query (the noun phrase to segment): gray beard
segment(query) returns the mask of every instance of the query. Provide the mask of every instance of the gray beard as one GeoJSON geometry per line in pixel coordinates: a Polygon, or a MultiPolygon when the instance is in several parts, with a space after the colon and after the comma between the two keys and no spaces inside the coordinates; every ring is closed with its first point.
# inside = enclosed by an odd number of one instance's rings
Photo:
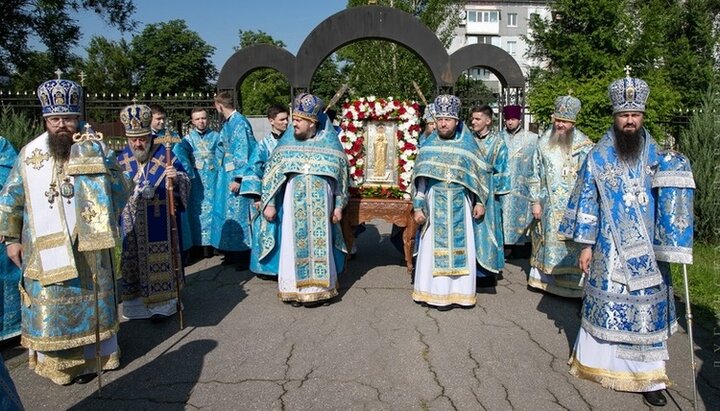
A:
{"type": "Polygon", "coordinates": [[[633,164],[637,161],[640,156],[643,146],[644,141],[643,134],[643,129],[639,128],[636,132],[625,132],[619,129],[615,125],[613,126],[615,137],[615,146],[619,159],[628,163],[633,164]]]}
{"type": "Polygon", "coordinates": [[[54,159],[64,162],[69,159],[71,147],[74,143],[72,135],[69,131],[60,131],[56,134],[50,134],[48,131],[48,148],[54,159]]]}
{"type": "Polygon", "coordinates": [[[549,144],[550,147],[559,147],[563,151],[568,152],[571,150],[573,141],[574,127],[567,130],[563,133],[560,132],[553,127],[552,132],[550,137],[549,144]]]}
{"type": "Polygon", "coordinates": [[[139,163],[146,163],[154,147],[154,145],[149,148],[150,149],[142,150],[131,149],[131,150],[134,156],[139,163]]]}

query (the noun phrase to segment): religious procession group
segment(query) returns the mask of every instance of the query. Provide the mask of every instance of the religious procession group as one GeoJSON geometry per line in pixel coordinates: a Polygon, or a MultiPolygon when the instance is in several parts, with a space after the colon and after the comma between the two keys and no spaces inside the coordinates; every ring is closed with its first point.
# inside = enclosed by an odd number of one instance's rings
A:
{"type": "MultiPolygon", "coordinates": [[[[60,385],[85,380],[90,373],[119,367],[119,300],[126,320],[171,316],[181,307],[177,290],[182,284],[180,251],[194,246],[213,247],[229,257],[250,250],[250,270],[267,278],[277,278],[279,299],[296,306],[322,303],[335,298],[347,251],[339,224],[348,201],[348,162],[337,132],[318,97],[305,93],[296,96],[291,109],[273,105],[267,113],[273,131],[258,143],[246,118],[235,110],[232,94],[218,93],[214,105],[225,121],[219,133],[208,129],[207,110],[195,109],[190,116],[194,129],[171,148],[159,142],[173,139],[164,129],[163,108],[132,104],[120,112],[128,144],[118,157],[91,129],[79,133],[80,87],[70,80],[45,81],[38,89],[47,131],[23,147],[19,155],[2,139],[3,190],[0,194],[0,227],[11,263],[3,262],[6,295],[19,284],[15,320],[21,319],[22,344],[29,349],[31,368],[60,385]],[[112,255],[120,244],[122,254],[117,268],[112,255]]],[[[649,404],[664,405],[666,342],[676,325],[668,262],[691,263],[693,178],[686,158],[673,151],[663,151],[642,125],[649,88],[644,81],[628,76],[609,85],[615,121],[596,146],[574,125],[582,103],[571,95],[557,98],[552,129],[541,137],[522,130],[520,106],[504,107],[505,130],[492,131],[493,111],[488,105],[471,109],[470,127],[459,120],[460,100],[453,95],[440,95],[427,107],[413,177],[413,213],[420,226],[413,300],[442,310],[475,305],[477,283],[494,278],[504,268],[504,246],[533,243],[528,285],[564,297],[583,298],[581,328],[570,363],[570,373],[618,390],[643,392],[649,404]]]]}

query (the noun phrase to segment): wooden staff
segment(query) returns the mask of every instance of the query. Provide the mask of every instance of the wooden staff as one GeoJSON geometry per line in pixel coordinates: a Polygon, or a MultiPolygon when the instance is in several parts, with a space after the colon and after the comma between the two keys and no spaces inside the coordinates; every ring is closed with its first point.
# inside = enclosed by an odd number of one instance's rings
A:
{"type": "MultiPolygon", "coordinates": [[[[427,111],[428,109],[429,104],[416,81],[413,80],[413,85],[416,92],[425,106],[427,111]]],[[[436,121],[435,116],[433,112],[430,112],[432,118],[434,123],[436,121]]]]}
{"type": "MultiPolygon", "coordinates": [[[[176,288],[177,310],[179,315],[180,329],[184,329],[184,322],[183,309],[181,295],[181,286],[183,282],[181,265],[179,251],[179,240],[174,199],[174,193],[173,178],[166,177],[167,200],[166,202],[168,221],[170,232],[171,256],[171,267],[176,279],[176,288]]],[[[172,166],[173,161],[172,156],[172,145],[180,141],[180,139],[171,135],[166,127],[165,136],[156,139],[157,144],[163,144],[165,148],[166,167],[172,166]]]]}

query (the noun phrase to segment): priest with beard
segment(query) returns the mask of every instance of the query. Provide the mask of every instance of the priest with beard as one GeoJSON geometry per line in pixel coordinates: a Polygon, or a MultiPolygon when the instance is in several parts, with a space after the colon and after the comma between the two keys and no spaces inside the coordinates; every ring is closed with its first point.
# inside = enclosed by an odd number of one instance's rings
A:
{"type": "Polygon", "coordinates": [[[294,99],[292,117],[293,129],[283,134],[267,162],[263,176],[261,207],[264,219],[261,223],[259,261],[266,266],[277,267],[279,299],[296,307],[326,304],[338,294],[337,273],[342,272],[347,251],[339,223],[342,217],[342,212],[348,201],[348,167],[347,158],[334,128],[323,111],[323,101],[313,94],[301,93],[294,99]]]}
{"type": "Polygon", "coordinates": [[[118,217],[127,198],[130,182],[125,179],[113,152],[87,128],[82,141],[74,142],[73,137],[78,131],[82,90],[79,85],[69,80],[57,79],[42,83],[37,90],[42,109],[46,131],[22,148],[0,195],[0,235],[5,236],[8,256],[24,273],[19,285],[22,302],[22,331],[21,344],[29,349],[29,365],[36,373],[62,385],[87,382],[98,372],[96,354],[100,354],[102,370],[116,369],[120,366],[117,334],[119,326],[112,253],[118,242],[118,217]],[[96,331],[99,336],[99,349],[96,345],[96,331]]]}
{"type": "Polygon", "coordinates": [[[178,248],[171,250],[171,234],[167,202],[169,193],[175,196],[177,226],[180,226],[181,212],[187,207],[190,185],[188,176],[177,157],[172,158],[171,165],[166,165],[166,157],[173,154],[167,151],[164,145],[155,143],[155,139],[151,136],[151,109],[144,105],[133,104],[124,108],[120,113],[128,143],[119,158],[125,172],[135,182],[135,189],[122,213],[121,221],[123,240],[120,289],[123,302],[123,318],[128,319],[144,319],[161,320],[176,313],[178,305],[176,287],[181,286],[174,271],[172,258],[176,258],[175,264],[181,264],[178,256],[180,240],[175,243],[178,248]],[[168,178],[173,178],[173,192],[167,191],[168,178]]]}
{"type": "MultiPolygon", "coordinates": [[[[645,81],[628,75],[614,82],[608,88],[613,107],[614,123],[588,155],[578,174],[578,179],[559,229],[560,233],[583,246],[579,259],[579,266],[585,274],[584,296],[581,312],[581,326],[570,361],[570,373],[616,390],[642,393],[645,403],[654,406],[663,406],[668,402],[662,392],[669,383],[664,363],[668,358],[667,340],[677,327],[676,316],[668,261],[672,259],[655,249],[655,245],[675,236],[692,239],[692,205],[670,215],[673,226],[658,223],[671,204],[658,197],[658,187],[668,182],[676,184],[685,178],[690,188],[693,176],[689,169],[682,174],[671,170],[669,178],[662,177],[670,162],[679,157],[662,152],[643,124],[646,103],[650,89],[645,81]]],[[[688,196],[691,191],[670,189],[680,196],[688,196]]],[[[674,247],[678,252],[684,248],[674,247]]]]}
{"type": "Polygon", "coordinates": [[[563,297],[582,298],[581,271],[577,264],[581,246],[559,235],[557,231],[565,211],[570,194],[575,185],[577,174],[593,144],[591,140],[575,126],[577,116],[581,108],[580,100],[571,96],[561,96],[556,99],[552,128],[540,138],[533,160],[533,174],[528,183],[533,215],[535,220],[531,231],[532,251],[530,262],[531,267],[527,286],[563,297]]]}
{"type": "Polygon", "coordinates": [[[476,304],[476,256],[478,252],[474,233],[475,223],[484,216],[489,193],[489,171],[493,168],[478,156],[480,149],[471,132],[459,119],[460,99],[452,95],[440,95],[434,101],[437,130],[427,138],[420,150],[414,167],[412,183],[413,190],[412,195],[415,222],[422,226],[418,250],[414,286],[412,297],[415,302],[445,311],[458,306],[470,308],[476,304]]]}

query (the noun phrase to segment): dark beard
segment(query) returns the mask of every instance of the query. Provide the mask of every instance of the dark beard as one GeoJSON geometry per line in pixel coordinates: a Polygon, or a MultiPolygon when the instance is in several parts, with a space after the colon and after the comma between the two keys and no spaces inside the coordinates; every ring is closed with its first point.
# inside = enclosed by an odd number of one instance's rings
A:
{"type": "Polygon", "coordinates": [[[642,129],[641,127],[634,132],[626,132],[619,129],[615,125],[613,126],[615,137],[615,146],[619,159],[628,163],[635,163],[640,156],[644,141],[642,129]]]}
{"type": "Polygon", "coordinates": [[[64,131],[59,131],[55,134],[48,133],[48,147],[51,154],[55,159],[63,162],[69,159],[71,147],[74,143],[71,132],[62,130],[64,131]]]}
{"type": "Polygon", "coordinates": [[[550,147],[560,147],[562,151],[569,152],[571,149],[573,140],[574,128],[567,129],[564,133],[561,133],[553,127],[549,143],[550,147]]]}

